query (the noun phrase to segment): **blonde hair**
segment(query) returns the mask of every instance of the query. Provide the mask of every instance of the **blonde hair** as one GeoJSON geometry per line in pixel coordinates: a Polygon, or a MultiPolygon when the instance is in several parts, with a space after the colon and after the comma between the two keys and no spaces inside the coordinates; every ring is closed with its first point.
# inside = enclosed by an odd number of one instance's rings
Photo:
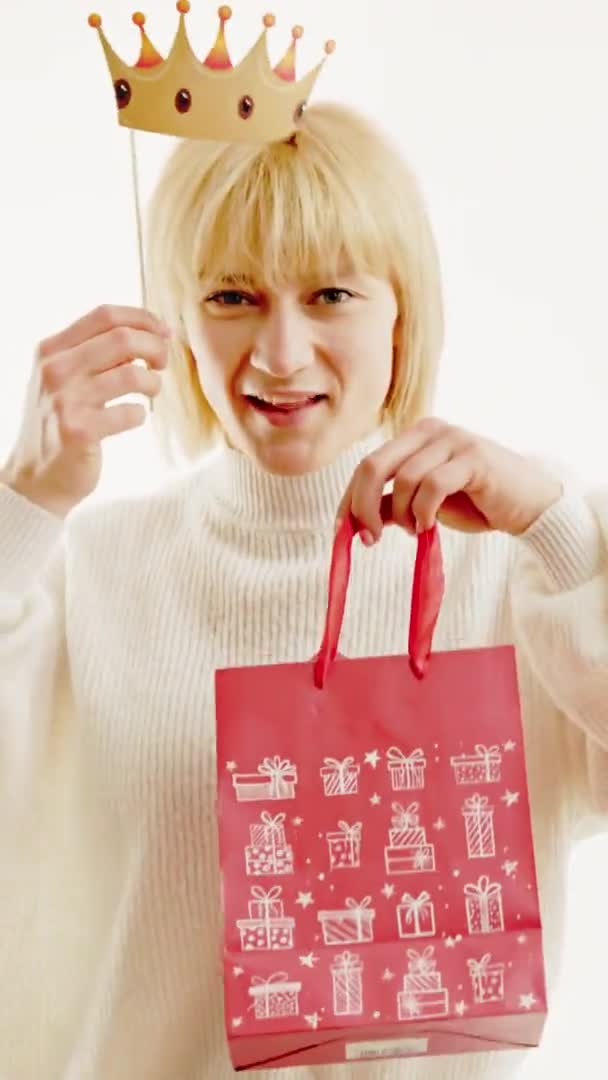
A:
{"type": "MultiPolygon", "coordinates": [[[[149,205],[147,269],[150,309],[177,328],[186,305],[199,295],[200,281],[228,272],[246,274],[275,288],[287,283],[296,266],[299,276],[331,275],[344,259],[352,269],[391,280],[398,302],[402,344],[395,354],[393,377],[384,408],[384,419],[400,430],[428,413],[433,397],[444,335],[444,316],[439,258],[429,218],[415,177],[388,140],[371,121],[351,108],[334,104],[314,104],[304,112],[294,144],[281,142],[264,145],[211,143],[188,140],[179,143],[165,167],[149,205]]],[[[192,462],[220,436],[219,424],[204,395],[185,333],[182,340],[171,344],[170,360],[154,410],[155,428],[167,460],[175,464],[175,447],[192,462]]]]}

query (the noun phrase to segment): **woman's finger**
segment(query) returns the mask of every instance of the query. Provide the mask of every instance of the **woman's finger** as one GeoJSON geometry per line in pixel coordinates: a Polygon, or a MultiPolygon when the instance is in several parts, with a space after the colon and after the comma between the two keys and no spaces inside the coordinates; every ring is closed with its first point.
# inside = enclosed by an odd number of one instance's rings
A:
{"type": "Polygon", "coordinates": [[[417,452],[438,436],[435,422],[429,423],[423,421],[416,425],[403,435],[390,441],[364,459],[355,471],[350,492],[350,510],[363,529],[369,531],[375,540],[379,540],[383,525],[380,507],[385,485],[394,478],[398,470],[409,456],[417,452]]]}
{"type": "Polygon", "coordinates": [[[411,510],[421,532],[434,526],[441,504],[451,496],[463,491],[471,482],[475,474],[474,463],[469,455],[462,453],[439,465],[425,476],[419,485],[411,503],[411,510]]]}
{"type": "Polygon", "coordinates": [[[160,319],[148,310],[142,308],[102,304],[58,333],[47,338],[38,344],[38,355],[40,359],[74,349],[96,337],[117,329],[129,328],[154,334],[168,335],[168,329],[160,319]]]}
{"type": "Polygon", "coordinates": [[[396,524],[403,526],[411,533],[415,532],[417,522],[413,511],[412,502],[420,486],[428,475],[442,465],[449,461],[455,452],[454,437],[450,433],[429,443],[419,451],[411,456],[398,470],[395,476],[392,499],[392,521],[396,524]]]}

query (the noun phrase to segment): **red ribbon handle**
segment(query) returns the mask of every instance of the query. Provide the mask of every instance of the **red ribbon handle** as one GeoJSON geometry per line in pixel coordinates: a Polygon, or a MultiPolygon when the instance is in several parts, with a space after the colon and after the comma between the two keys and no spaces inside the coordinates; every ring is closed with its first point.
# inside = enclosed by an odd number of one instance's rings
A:
{"type": "MultiPolygon", "coordinates": [[[[439,533],[436,525],[418,536],[411,602],[408,650],[411,669],[416,678],[423,679],[431,653],[433,636],[443,597],[445,585],[439,533]]],[[[361,527],[352,516],[348,514],[335,538],[330,569],[328,604],[323,640],[314,665],[315,684],[319,689],[324,687],[330,669],[336,657],[343,620],[351,568],[352,542],[361,527]]],[[[391,507],[391,494],[383,496],[381,508],[383,520],[390,521],[391,507]]]]}

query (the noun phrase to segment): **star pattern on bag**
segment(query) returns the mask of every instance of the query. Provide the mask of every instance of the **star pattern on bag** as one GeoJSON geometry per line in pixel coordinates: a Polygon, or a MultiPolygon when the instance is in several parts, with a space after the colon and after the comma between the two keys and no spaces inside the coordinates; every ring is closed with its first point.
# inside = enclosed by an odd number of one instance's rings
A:
{"type": "Polygon", "coordinates": [[[445,940],[445,944],[446,948],[454,948],[463,940],[462,935],[458,934],[454,936],[447,936],[445,940]]]}
{"type": "Polygon", "coordinates": [[[315,964],[320,959],[312,952],[305,955],[299,956],[299,962],[304,966],[313,969],[315,964]]]}
{"type": "Polygon", "coordinates": [[[310,1014],[305,1014],[304,1017],[305,1020],[315,1031],[322,1019],[317,1012],[310,1014]]]}
{"type": "Polygon", "coordinates": [[[520,1007],[525,1009],[530,1010],[536,1002],[535,994],[531,993],[527,993],[529,994],[520,995],[519,1001],[520,1007]]]}
{"type": "Polygon", "coordinates": [[[519,802],[519,792],[512,792],[507,789],[501,799],[505,803],[508,808],[515,804],[519,802]]]}

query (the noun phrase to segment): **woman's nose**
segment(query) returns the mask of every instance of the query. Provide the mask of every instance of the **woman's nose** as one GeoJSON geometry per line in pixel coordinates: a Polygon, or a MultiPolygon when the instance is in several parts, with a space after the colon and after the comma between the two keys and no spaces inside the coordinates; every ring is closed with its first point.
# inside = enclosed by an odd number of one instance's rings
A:
{"type": "Polygon", "coordinates": [[[269,315],[256,340],[251,357],[251,363],[253,367],[276,378],[286,378],[309,367],[314,360],[314,347],[304,319],[295,312],[277,311],[269,315]]]}

